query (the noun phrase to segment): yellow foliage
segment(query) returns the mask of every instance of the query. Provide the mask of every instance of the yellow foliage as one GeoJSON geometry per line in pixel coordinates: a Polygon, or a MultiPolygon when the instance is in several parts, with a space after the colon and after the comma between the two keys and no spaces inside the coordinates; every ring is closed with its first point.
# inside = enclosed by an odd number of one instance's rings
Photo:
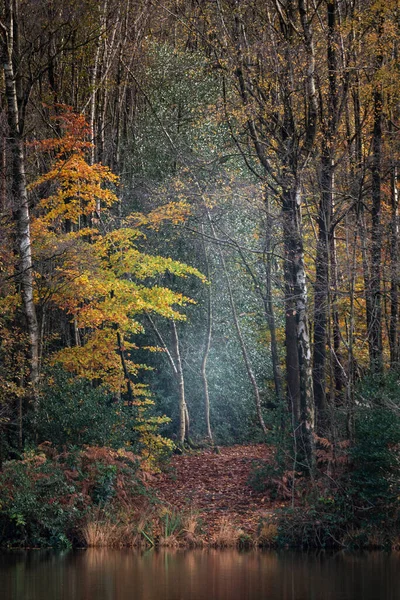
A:
{"type": "Polygon", "coordinates": [[[113,218],[108,219],[107,210],[119,200],[116,194],[119,179],[106,167],[100,164],[89,165],[84,154],[92,145],[84,139],[90,134],[84,118],[68,109],[59,120],[65,132],[63,137],[35,143],[37,150],[56,153],[49,170],[30,185],[31,190],[50,186],[51,194],[40,199],[32,225],[32,248],[37,269],[35,273],[35,299],[37,303],[49,305],[63,311],[71,318],[75,331],[75,346],[59,349],[50,358],[52,363],[59,363],[72,374],[101,383],[117,394],[124,393],[129,385],[133,392],[138,415],[138,430],[148,466],[153,468],[155,457],[172,449],[173,444],[158,434],[159,426],[166,421],[166,417],[149,417],[147,411],[152,405],[147,389],[131,381],[145,365],[136,364],[131,358],[135,348],[134,335],[144,330],[136,317],[143,313],[156,313],[179,321],[186,317],[178,309],[193,301],[180,293],[159,285],[151,285],[151,279],[167,272],[179,277],[195,276],[205,281],[204,276],[196,269],[172,259],[143,253],[137,246],[137,241],[146,239],[142,228],[158,229],[164,222],[181,223],[190,210],[185,202],[170,203],[147,214],[134,213],[113,229],[113,218]],[[107,220],[107,231],[100,221],[100,216],[107,220]]]}

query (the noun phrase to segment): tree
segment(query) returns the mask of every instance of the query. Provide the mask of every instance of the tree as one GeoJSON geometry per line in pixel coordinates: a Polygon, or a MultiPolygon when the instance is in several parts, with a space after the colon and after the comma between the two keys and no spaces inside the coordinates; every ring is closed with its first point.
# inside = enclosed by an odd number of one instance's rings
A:
{"type": "Polygon", "coordinates": [[[30,381],[31,385],[29,396],[34,405],[37,405],[38,397],[39,371],[39,332],[33,292],[33,268],[30,225],[31,221],[25,172],[23,123],[17,87],[20,80],[20,73],[16,73],[14,68],[16,60],[20,60],[18,44],[18,30],[17,3],[13,0],[5,0],[4,8],[5,22],[0,22],[1,36],[1,48],[6,90],[9,137],[12,156],[12,176],[13,216],[16,224],[18,256],[17,273],[17,280],[21,292],[30,346],[30,381]]]}

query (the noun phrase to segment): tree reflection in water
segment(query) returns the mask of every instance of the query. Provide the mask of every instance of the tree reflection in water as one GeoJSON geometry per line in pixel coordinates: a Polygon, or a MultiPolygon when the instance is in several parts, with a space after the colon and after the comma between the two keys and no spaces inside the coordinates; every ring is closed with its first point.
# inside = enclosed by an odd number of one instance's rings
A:
{"type": "Polygon", "coordinates": [[[104,549],[91,549],[64,553],[36,551],[25,552],[15,551],[0,554],[0,600],[314,600],[400,600],[400,553],[385,554],[380,552],[360,554],[344,553],[312,553],[261,551],[240,552],[229,550],[124,551],[104,549]]]}

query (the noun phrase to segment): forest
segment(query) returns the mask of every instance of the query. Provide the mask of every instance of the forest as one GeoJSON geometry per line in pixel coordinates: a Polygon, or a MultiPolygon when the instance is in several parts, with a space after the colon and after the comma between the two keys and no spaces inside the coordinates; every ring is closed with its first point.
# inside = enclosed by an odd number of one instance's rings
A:
{"type": "Polygon", "coordinates": [[[0,546],[26,546],[251,544],[314,547],[396,547],[400,545],[400,219],[400,0],[120,0],[2,0],[0,12],[2,75],[0,86],[0,546]],[[229,508],[190,507],[186,497],[203,465],[219,474],[214,482],[229,508]],[[213,513],[237,508],[228,479],[234,477],[252,497],[250,512],[236,510],[235,528],[213,513]]]}

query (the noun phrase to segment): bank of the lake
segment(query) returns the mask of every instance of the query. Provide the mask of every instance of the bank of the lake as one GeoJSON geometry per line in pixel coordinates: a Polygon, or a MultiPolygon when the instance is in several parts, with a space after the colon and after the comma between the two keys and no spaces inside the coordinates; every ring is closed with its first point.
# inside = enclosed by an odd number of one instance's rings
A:
{"type": "Polygon", "coordinates": [[[27,454],[23,460],[6,462],[0,480],[0,546],[26,548],[48,547],[68,549],[74,547],[137,548],[238,548],[398,549],[400,545],[396,501],[373,505],[366,511],[348,491],[323,488],[323,478],[312,482],[299,474],[290,481],[288,475],[275,473],[272,448],[264,444],[221,447],[217,453],[209,449],[172,456],[163,467],[151,471],[142,467],[138,457],[131,452],[106,448],[87,447],[76,452],[57,453],[51,445],[42,445],[38,452],[27,454]]]}

